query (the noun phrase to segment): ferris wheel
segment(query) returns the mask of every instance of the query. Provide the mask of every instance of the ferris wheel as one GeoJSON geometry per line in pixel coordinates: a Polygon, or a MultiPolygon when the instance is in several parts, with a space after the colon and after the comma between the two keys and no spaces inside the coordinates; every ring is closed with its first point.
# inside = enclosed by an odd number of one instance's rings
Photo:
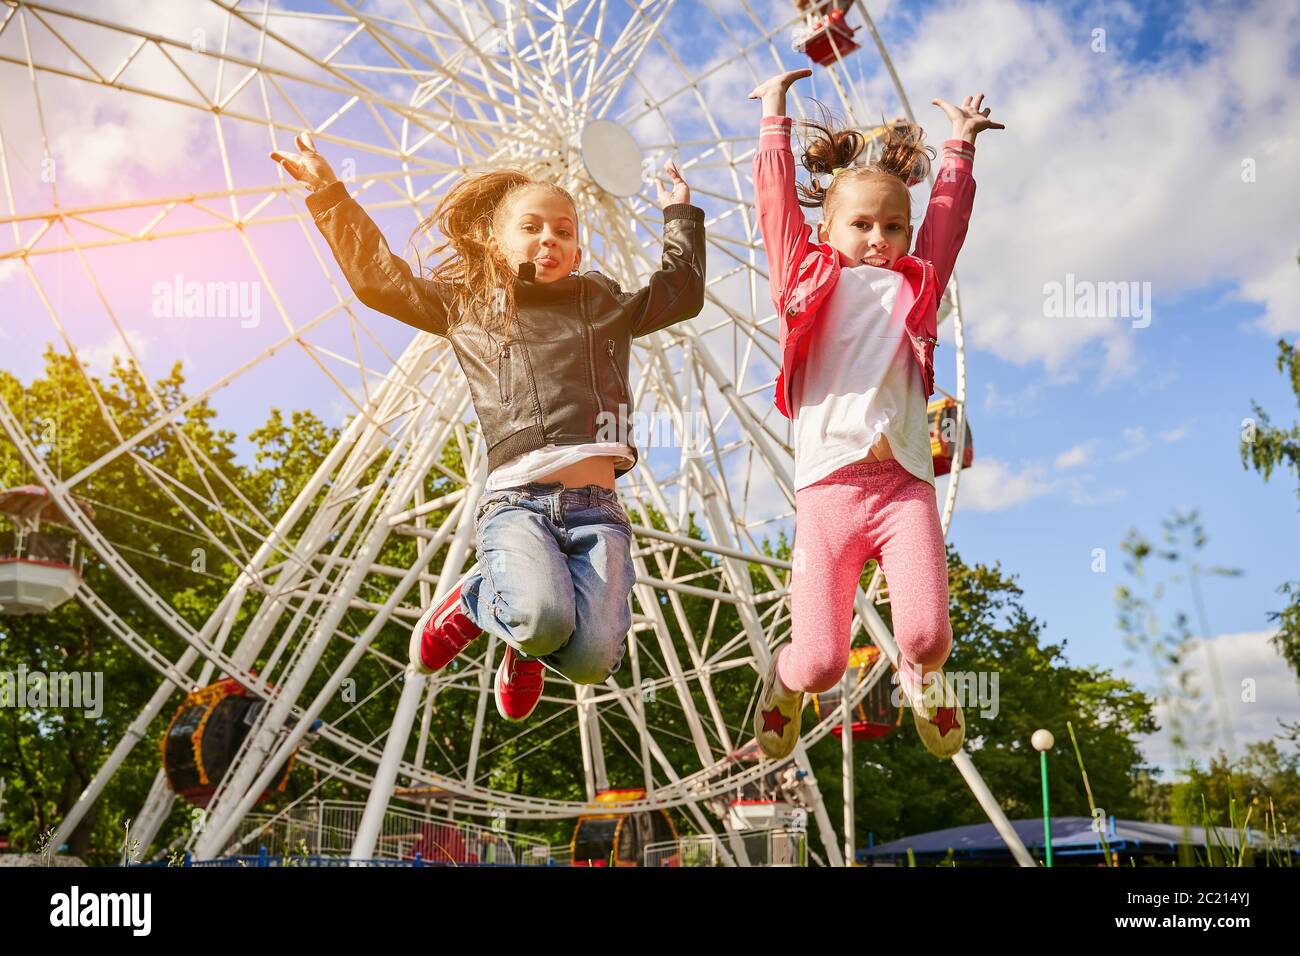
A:
{"type": "MultiPolygon", "coordinates": [[[[110,289],[122,264],[191,263],[219,244],[233,274],[249,275],[271,320],[203,347],[190,401],[178,406],[153,393],[154,420],[132,431],[103,410],[116,447],[73,476],[59,473],[0,401],[0,424],[81,540],[133,593],[135,607],[115,607],[82,583],[75,598],[159,672],[159,686],[55,837],[65,839],[154,719],[223,676],[262,701],[231,764],[213,785],[187,846],[202,858],[222,855],[247,815],[293,759],[368,794],[352,857],[370,859],[390,803],[435,794],[458,814],[527,819],[577,818],[605,790],[639,788],[615,813],[678,808],[704,833],[735,829],[724,808],[733,794],[774,772],[747,749],[756,678],[789,631],[788,563],[770,545],[793,520],[791,431],[771,402],[779,352],[750,180],[758,117],[744,94],[770,73],[817,62],[810,92],[864,130],[894,105],[865,101],[866,77],[886,77],[905,113],[912,111],[864,3],[739,0],[452,0],[428,4],[333,2],[325,13],[193,0],[163,25],[56,2],[7,4],[0,22],[0,57],[10,104],[0,116],[0,157],[22,127],[46,157],[58,151],[49,105],[60,96],[123,102],[205,128],[190,141],[205,181],[158,172],[159,188],[138,187],[127,201],[97,202],[56,181],[26,192],[7,166],[0,267],[30,289],[54,338],[72,352],[112,337],[126,362],[140,364],[142,322],[116,305],[110,289]],[[633,343],[632,376],[643,461],[618,488],[634,525],[633,627],[623,667],[604,684],[581,688],[552,679],[529,722],[503,728],[488,703],[502,647],[485,635],[449,670],[424,678],[406,670],[403,649],[411,624],[473,562],[473,519],[487,470],[466,387],[447,342],[364,309],[341,280],[296,188],[264,156],[305,127],[396,247],[454,180],[470,171],[510,165],[563,184],[577,200],[585,264],[634,289],[657,267],[661,233],[650,176],[674,157],[706,215],[708,286],[701,316],[633,343]],[[179,426],[192,402],[228,394],[260,422],[272,405],[292,405],[301,390],[349,414],[339,439],[301,490],[276,513],[251,513],[179,426]],[[152,582],[149,561],[102,534],[77,497],[107,467],[132,469],[191,533],[236,569],[219,609],[195,627],[152,582]],[[93,318],[69,314],[50,290],[49,262],[97,292],[93,318]],[[156,648],[128,623],[142,607],[185,643],[179,657],[156,648]],[[182,445],[185,474],[162,473],[139,448],[162,433],[182,445]],[[387,727],[365,722],[359,706],[385,692],[393,702],[387,727]],[[542,780],[561,798],[530,795],[518,782],[542,780]],[[386,563],[396,541],[409,549],[405,567],[386,563]],[[348,697],[361,672],[376,676],[348,697]]],[[[880,648],[847,676],[837,705],[811,710],[794,756],[828,863],[839,864],[853,842],[852,793],[847,791],[843,844],[823,804],[806,748],[852,723],[854,709],[887,677],[898,652],[879,609],[889,596],[880,571],[856,597],[853,644],[880,648]]],[[[940,519],[947,533],[966,456],[964,335],[955,280],[940,313],[954,330],[948,411],[957,425],[940,519]]],[[[1029,859],[965,751],[952,760],[1022,863],[1029,859]]],[[[157,835],[177,795],[161,769],[134,833],[146,845],[157,835]]],[[[135,128],[139,149],[157,148],[143,124],[135,128]]],[[[850,767],[854,734],[838,734],[850,767]]],[[[796,88],[790,111],[805,112],[796,88]]]]}

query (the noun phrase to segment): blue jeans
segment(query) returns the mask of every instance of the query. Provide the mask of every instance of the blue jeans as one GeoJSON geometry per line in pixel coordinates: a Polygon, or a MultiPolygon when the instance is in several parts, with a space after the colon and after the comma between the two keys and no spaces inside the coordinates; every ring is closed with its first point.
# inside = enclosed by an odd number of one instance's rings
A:
{"type": "Polygon", "coordinates": [[[614,491],[595,485],[567,489],[560,483],[532,483],[485,494],[480,500],[476,517],[478,570],[464,583],[461,602],[469,618],[485,631],[496,635],[524,656],[536,659],[576,684],[598,684],[620,668],[632,617],[628,599],[634,583],[630,522],[614,491]]]}

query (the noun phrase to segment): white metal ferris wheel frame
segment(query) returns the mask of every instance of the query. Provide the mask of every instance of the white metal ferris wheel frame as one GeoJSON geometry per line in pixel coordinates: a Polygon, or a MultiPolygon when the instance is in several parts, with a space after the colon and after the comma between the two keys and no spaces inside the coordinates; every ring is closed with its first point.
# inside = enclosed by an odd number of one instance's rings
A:
{"type": "MultiPolygon", "coordinates": [[[[365,176],[366,184],[404,182],[406,194],[390,204],[417,207],[437,187],[416,191],[411,176],[427,176],[439,165],[421,160],[416,151],[435,139],[445,142],[450,124],[486,147],[491,136],[513,136],[518,150],[539,149],[525,122],[511,130],[509,97],[492,97],[492,84],[518,90],[522,75],[539,76],[538,65],[506,42],[499,50],[509,63],[498,68],[471,31],[464,9],[476,5],[465,0],[460,27],[438,4],[427,13],[462,44],[487,91],[467,96],[474,117],[433,111],[439,84],[456,83],[458,62],[441,62],[405,41],[396,32],[414,25],[360,12],[333,0],[352,32],[326,58],[313,57],[270,29],[271,18],[310,16],[262,8],[256,13],[212,1],[225,14],[311,61],[325,77],[297,74],[226,50],[224,32],[214,95],[208,97],[178,61],[183,42],[52,5],[7,0],[0,31],[21,28],[25,58],[0,55],[0,61],[26,68],[45,138],[38,77],[50,73],[210,112],[221,147],[227,190],[63,209],[54,183],[50,210],[0,217],[0,226],[10,225],[15,246],[0,257],[20,261],[73,359],[76,346],[33,270],[29,258],[46,254],[72,254],[99,290],[86,250],[120,244],[220,231],[236,231],[270,294],[287,333],[273,346],[172,410],[150,387],[156,423],[132,435],[122,435],[92,384],[91,391],[120,444],[77,474],[65,479],[48,466],[1,401],[0,420],[38,478],[70,515],[76,530],[146,607],[189,645],[173,663],[133,632],[123,618],[85,587],[78,597],[107,626],[165,678],[68,817],[57,839],[65,839],[176,689],[204,685],[216,670],[233,675],[269,701],[212,803],[213,811],[193,841],[201,856],[219,852],[285,758],[304,740],[350,670],[367,653],[402,668],[370,644],[390,619],[412,613],[399,605],[405,594],[418,585],[422,607],[457,578],[472,546],[472,521],[464,520],[481,488],[482,474],[471,465],[464,486],[441,501],[421,502],[421,483],[446,441],[457,441],[467,463],[482,465],[464,429],[468,394],[447,349],[417,336],[371,395],[359,350],[355,367],[362,372],[366,401],[355,400],[304,335],[343,311],[351,316],[352,297],[329,278],[339,304],[295,329],[245,227],[304,220],[302,214],[269,215],[262,211],[292,187],[238,187],[230,173],[221,118],[264,125],[275,132],[313,125],[318,140],[372,153],[399,164],[399,170],[365,176]],[[232,518],[222,514],[238,550],[209,530],[196,512],[220,498],[208,482],[203,456],[176,424],[188,409],[289,345],[298,345],[360,412],[289,509],[275,521],[256,513],[263,527],[232,528],[232,518]],[[197,632],[159,595],[77,506],[71,491],[110,461],[126,455],[217,549],[242,570],[216,613],[197,632]],[[77,53],[53,25],[55,17],[132,37],[133,51],[114,71],[101,71],[77,54],[87,72],[76,72],[33,56],[28,16],[77,53]],[[359,35],[380,45],[396,64],[389,69],[426,77],[410,104],[387,98],[353,78],[370,68],[335,65],[335,59],[359,35]],[[288,124],[273,119],[268,99],[268,83],[292,105],[281,84],[293,80],[352,100],[321,124],[288,124]],[[315,697],[305,704],[299,699],[339,621],[353,607],[374,615],[315,697]],[[123,82],[129,64],[146,48],[160,52],[199,94],[196,102],[123,82]],[[135,448],[159,431],[170,430],[204,484],[208,498],[149,465],[135,448]],[[330,131],[336,120],[360,101],[387,131],[379,107],[401,117],[400,141],[389,134],[390,147],[354,141],[330,131]],[[381,568],[374,563],[380,547],[391,533],[407,533],[422,542],[419,559],[408,569],[381,568]],[[359,475],[419,425],[421,440],[390,456],[383,467],[397,490],[381,496],[380,481],[358,486],[359,475]],[[236,613],[249,592],[263,594],[262,605],[230,654],[224,651],[236,613]],[[98,217],[123,208],[159,210],[142,231],[126,233],[98,217]],[[186,205],[213,217],[213,225],[169,230],[162,227],[171,209],[186,205]],[[398,582],[383,605],[366,601],[357,594],[367,575],[381,573],[398,582]],[[256,78],[267,115],[258,117],[232,108],[236,97],[256,78]],[[249,673],[287,610],[294,613],[260,676],[249,673]],[[305,530],[292,542],[290,534],[327,481],[334,491],[323,508],[311,513],[305,530]],[[434,396],[424,393],[419,383],[430,375],[459,384],[434,396]],[[436,578],[423,568],[441,546],[452,550],[436,578]],[[452,507],[448,518],[435,530],[425,526],[425,516],[441,507],[452,507]],[[93,224],[102,237],[78,240],[70,224],[93,224]],[[226,67],[249,71],[222,96],[226,67]],[[344,570],[327,601],[321,591],[335,567],[344,570]],[[229,216],[203,205],[206,200],[229,200],[229,216]],[[240,530],[258,537],[254,549],[240,547],[240,530]],[[273,687],[266,679],[277,661],[285,670],[273,687]],[[346,556],[341,543],[358,536],[362,545],[346,556]],[[294,646],[290,640],[305,625],[312,635],[294,646]],[[321,552],[331,534],[340,541],[335,553],[321,552]],[[56,226],[64,229],[64,242],[49,241],[56,226]],[[23,223],[38,227],[23,239],[23,223]],[[245,212],[240,202],[261,198],[245,212]]],[[[741,769],[728,759],[736,744],[708,688],[708,671],[696,654],[693,670],[682,668],[657,596],[668,599],[677,625],[686,627],[681,594],[736,604],[751,656],[724,663],[765,665],[773,624],[758,619],[748,567],[761,567],[776,594],[789,564],[764,556],[740,520],[721,460],[726,450],[712,449],[716,473],[685,453],[679,475],[679,507],[647,465],[635,486],[663,516],[684,515],[689,481],[703,510],[709,541],[653,529],[643,503],[636,528],[637,600],[643,611],[628,642],[634,689],[641,685],[637,634],[649,632],[657,639],[701,763],[690,773],[677,773],[647,726],[643,699],[610,681],[609,689],[577,688],[573,704],[590,799],[604,780],[601,722],[596,715],[602,702],[619,707],[636,730],[648,797],[618,809],[679,806],[711,833],[700,806],[772,771],[771,763],[741,769]],[[728,592],[675,579],[664,554],[682,550],[715,555],[728,592]],[[691,677],[713,711],[715,742],[711,745],[692,693],[691,677]],[[669,783],[655,783],[655,767],[669,783]]],[[[572,817],[584,804],[505,793],[474,783],[494,642],[488,640],[484,664],[442,684],[477,676],[479,688],[469,767],[464,779],[425,768],[428,719],[441,679],[407,680],[383,748],[341,730],[336,716],[319,731],[351,756],[341,763],[304,749],[299,753],[308,765],[370,788],[370,804],[353,857],[365,858],[399,775],[467,799],[457,809],[484,814],[490,807],[517,817],[572,817]],[[402,759],[422,698],[425,701],[415,762],[402,759]],[[357,757],[376,765],[373,775],[349,766],[357,757]]],[[[598,10],[594,39],[582,53],[589,84],[612,63],[624,72],[601,89],[606,110],[629,78],[640,55],[655,38],[684,78],[712,135],[700,142],[660,144],[678,151],[687,145],[708,147],[694,161],[700,169],[716,151],[731,177],[732,196],[692,185],[699,195],[734,205],[725,207],[744,221],[749,243],[737,254],[734,236],[709,236],[750,283],[749,317],[711,291],[708,296],[727,322],[747,323],[750,349],[774,341],[763,327],[754,287],[759,276],[755,232],[738,170],[747,154],[734,155],[733,141],[753,143],[754,136],[727,136],[719,128],[694,76],[658,32],[672,0],[640,3],[617,39],[606,45],[601,35],[609,0],[585,0],[579,23],[598,10]]],[[[788,444],[757,415],[749,401],[758,390],[738,391],[748,356],[739,375],[728,375],[704,340],[714,330],[688,326],[672,336],[655,335],[644,349],[639,399],[649,390],[677,414],[695,408],[691,389],[676,388],[677,375],[701,388],[711,384],[721,409],[720,421],[731,416],[792,505],[788,444]],[[672,368],[675,354],[683,357],[680,368],[672,368]]],[[[854,606],[864,630],[886,653],[862,685],[847,685],[838,713],[808,728],[795,758],[811,772],[804,750],[838,723],[847,730],[850,710],[897,656],[891,635],[875,609],[883,581],[879,569],[854,606]]],[[[604,271],[628,280],[655,267],[644,245],[606,220],[594,230],[604,239],[604,271]]],[[[954,509],[964,437],[965,374],[962,320],[955,278],[950,290],[957,362],[957,447],[941,519],[946,534],[954,509]]],[[[965,753],[953,758],[981,804],[1024,864],[1029,858],[965,753]]],[[[136,830],[147,845],[165,819],[171,798],[160,772],[136,830]]],[[[739,57],[752,69],[750,50],[765,48],[780,63],[774,38],[793,23],[764,28],[746,0],[740,4],[761,38],[746,45],[737,40],[739,57]]],[[[857,122],[843,61],[825,72],[850,119],[857,122]]],[[[908,115],[911,107],[866,8],[857,4],[908,115]]],[[[568,57],[568,24],[557,14],[547,34],[551,50],[568,57]]],[[[842,860],[831,825],[818,799],[815,813],[830,860],[842,860]]],[[[532,16],[520,16],[508,28],[527,31],[532,45],[525,52],[536,58],[543,48],[532,16]]],[[[130,360],[140,370],[139,360],[121,323],[100,291],[100,298],[130,360]]],[[[845,850],[853,846],[851,774],[845,773],[845,850]]],[[[619,207],[650,232],[643,204],[619,207]]],[[[845,768],[852,767],[852,733],[842,734],[845,768]]],[[[545,9],[540,3],[507,5],[508,12],[545,9]]],[[[0,167],[13,209],[8,166],[0,167]]],[[[734,40],[722,16],[703,4],[734,40]]],[[[676,92],[648,108],[662,110],[676,92]]]]}

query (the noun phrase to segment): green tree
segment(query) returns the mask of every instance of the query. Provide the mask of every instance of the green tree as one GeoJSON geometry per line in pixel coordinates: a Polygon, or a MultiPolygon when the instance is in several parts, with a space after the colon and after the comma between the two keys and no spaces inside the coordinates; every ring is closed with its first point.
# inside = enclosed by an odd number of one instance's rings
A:
{"type": "MultiPolygon", "coordinates": [[[[1252,400],[1253,417],[1243,422],[1240,451],[1243,468],[1253,468],[1268,482],[1274,469],[1290,471],[1300,480],[1300,421],[1295,422],[1288,428],[1273,425],[1267,412],[1256,402],[1252,400]]],[[[1300,579],[1285,582],[1277,589],[1287,602],[1281,610],[1269,613],[1269,620],[1277,624],[1278,632],[1273,639],[1274,645],[1300,678],[1300,579]]],[[[1291,387],[1300,408],[1300,350],[1279,338],[1276,365],[1277,372],[1289,377],[1291,387]]],[[[1300,481],[1296,492],[1300,496],[1300,481]]]]}
{"type": "MultiPolygon", "coordinates": [[[[212,427],[216,412],[203,401],[189,408],[174,428],[165,428],[93,472],[72,491],[93,509],[95,526],[192,628],[210,617],[237,571],[235,563],[265,531],[257,515],[277,514],[297,493],[338,436],[309,412],[294,412],[287,424],[275,408],[265,424],[250,435],[256,466],[249,468],[236,462],[235,434],[212,427]],[[199,507],[216,497],[217,508],[199,507]]],[[[59,823],[158,684],[162,676],[106,630],[97,618],[74,599],[45,615],[0,617],[0,671],[86,671],[103,673],[103,712],[96,720],[80,710],[0,708],[0,776],[7,780],[6,815],[11,845],[31,851],[59,823]]],[[[0,371],[0,395],[37,451],[61,479],[75,474],[160,418],[162,408],[172,410],[187,400],[179,363],[150,390],[139,376],[117,361],[104,378],[84,376],[72,358],[47,348],[43,372],[27,385],[0,371]]],[[[117,860],[125,822],[140,809],[159,765],[158,744],[181,696],[175,695],[69,839],[68,852],[98,863],[117,860]]],[[[182,641],[92,553],[84,569],[84,582],[145,641],[173,661],[185,649],[182,641]]],[[[0,488],[34,481],[12,441],[0,441],[0,488]]],[[[189,823],[190,806],[179,800],[163,836],[164,843],[189,823]]],[[[297,773],[283,801],[307,785],[307,774],[297,773]]],[[[248,622],[245,608],[235,622],[236,638],[248,622]]],[[[72,533],[56,523],[50,531],[72,533]]]]}
{"type": "MultiPolygon", "coordinates": [[[[251,462],[237,460],[235,434],[215,428],[215,411],[198,402],[178,422],[96,471],[74,490],[95,508],[95,525],[192,627],[207,621],[247,554],[304,486],[340,436],[310,413],[271,411],[265,424],[250,433],[251,462]],[[215,499],[219,507],[199,512],[195,502],[215,499]]],[[[1097,798],[1112,814],[1135,814],[1143,799],[1132,779],[1147,773],[1130,738],[1153,728],[1149,701],[1129,684],[1100,669],[1072,667],[1020,604],[1021,590],[996,567],[968,566],[949,548],[955,647],[947,669],[998,673],[999,695],[996,716],[967,707],[968,736],[984,777],[1012,817],[1037,814],[1037,762],[1026,741],[1042,725],[1064,739],[1065,720],[1074,721],[1097,798]]],[[[0,777],[7,778],[6,808],[13,845],[32,850],[66,812],[160,679],[74,600],[43,617],[0,618],[0,669],[101,670],[105,675],[105,713],[96,721],[77,713],[0,712],[0,777]]],[[[159,411],[145,383],[121,365],[89,383],[70,359],[49,349],[43,373],[27,386],[0,373],[0,393],[44,458],[64,478],[97,460],[121,441],[108,422],[127,436],[158,420],[159,411]]],[[[907,715],[898,733],[857,747],[856,795],[860,834],[872,829],[880,839],[985,819],[958,773],[920,747],[907,715]]],[[[584,799],[582,762],[572,722],[571,688],[553,680],[534,718],[523,728],[488,719],[483,729],[475,780],[501,790],[572,800],[584,799]]],[[[101,863],[117,860],[124,822],[139,810],[159,764],[157,744],[180,699],[176,694],[71,840],[69,851],[101,863]]],[[[406,624],[393,622],[352,672],[357,696],[332,700],[322,717],[367,742],[381,740],[402,688],[390,662],[405,659],[406,624]]],[[[702,765],[659,641],[641,630],[637,676],[656,683],[655,697],[643,701],[667,759],[683,775],[702,765]]],[[[745,639],[736,606],[697,596],[658,594],[670,646],[689,670],[694,668],[682,624],[714,653],[728,641],[745,639]]],[[[448,686],[432,707],[426,749],[443,766],[467,769],[478,684],[476,678],[448,686]]],[[[748,712],[758,675],[747,668],[716,668],[708,678],[728,724],[725,740],[705,721],[712,758],[750,743],[748,712]]],[[[184,644],[99,561],[89,561],[85,581],[145,639],[175,660],[184,644]]],[[[631,717],[605,707],[602,732],[611,788],[642,785],[638,730],[631,717]]],[[[707,552],[647,553],[652,576],[689,576],[696,588],[721,588],[722,563],[707,552]]],[[[275,811],[305,797],[364,799],[356,787],[299,764],[285,789],[260,808],[275,811]]],[[[788,630],[788,617],[778,611],[789,573],[751,563],[748,570],[764,624],[788,630]]],[[[840,756],[834,737],[827,737],[810,754],[833,820],[840,821],[840,756]]],[[[1087,812],[1072,756],[1057,748],[1052,798],[1061,812],[1087,812]]],[[[435,500],[456,489],[464,445],[451,443],[424,483],[424,500],[435,500]]],[[[376,562],[391,568],[410,567],[421,539],[394,533],[376,562]]],[[[564,844],[572,833],[573,821],[517,821],[512,828],[564,844]]],[[[13,446],[0,442],[0,485],[31,481],[13,446]]],[[[152,387],[167,409],[187,401],[179,365],[152,387]]],[[[313,694],[351,645],[332,639],[306,693],[313,694]]],[[[396,581],[390,574],[369,576],[359,597],[375,605],[387,599],[396,581]]],[[[183,835],[192,808],[178,800],[157,847],[183,835]]],[[[339,625],[340,634],[358,635],[370,621],[369,610],[352,607],[339,625]]],[[[634,520],[666,531],[665,518],[647,504],[630,502],[634,520]]],[[[387,481],[387,452],[369,462],[358,486],[387,481]]],[[[250,599],[241,610],[226,646],[234,647],[258,604],[250,599]]],[[[323,738],[312,751],[342,761],[349,755],[323,738]]],[[[628,656],[614,681],[630,690],[635,676],[628,656]]],[[[672,812],[679,831],[696,828],[686,813],[672,812]]],[[[770,554],[789,560],[788,541],[768,545],[770,554]]],[[[445,509],[426,516],[431,526],[448,517],[445,509]]],[[[288,539],[299,535],[314,510],[310,508],[288,539]]],[[[255,664],[261,673],[269,663],[270,646],[255,664]]],[[[413,593],[404,603],[416,606],[428,596],[413,593]]],[[[446,558],[445,547],[429,566],[437,570],[446,558]]],[[[691,517],[686,534],[704,537],[691,517]]],[[[319,506],[333,490],[326,484],[314,504],[319,506]]],[[[418,742],[413,734],[406,756],[413,760],[418,742]]]]}
{"type": "MultiPolygon", "coordinates": [[[[45,832],[57,825],[160,680],[158,674],[112,635],[74,599],[45,615],[0,618],[0,671],[103,672],[103,713],[96,719],[77,709],[0,709],[0,775],[9,781],[6,800],[12,845],[34,850],[45,832]]],[[[185,413],[175,430],[163,430],[102,468],[74,489],[94,510],[98,530],[130,553],[157,593],[168,595],[179,614],[194,625],[214,606],[221,587],[215,575],[194,572],[191,555],[199,536],[178,533],[179,509],[161,498],[146,472],[151,468],[189,480],[195,469],[176,438],[177,431],[205,453],[213,471],[234,474],[232,435],[212,429],[213,410],[201,403],[185,413]]],[[[106,380],[94,378],[94,393],[71,358],[47,349],[43,375],[24,388],[12,375],[0,372],[0,395],[17,417],[22,429],[60,478],[71,476],[119,443],[109,423],[129,435],[153,422],[159,412],[144,383],[116,361],[106,380]]],[[[70,853],[106,861],[115,857],[125,822],[142,804],[157,766],[157,749],[146,745],[137,750],[70,838],[70,853]]],[[[108,569],[91,554],[84,570],[85,583],[114,607],[138,634],[173,660],[182,650],[182,641],[136,600],[108,569]]],[[[0,441],[0,487],[32,482],[12,441],[0,441]]],[[[183,400],[179,365],[153,386],[165,408],[183,400]]]]}
{"type": "Polygon", "coordinates": [[[1177,818],[1199,826],[1206,816],[1214,826],[1232,826],[1228,808],[1235,807],[1235,824],[1239,828],[1246,813],[1250,811],[1250,827],[1264,828],[1266,815],[1271,811],[1276,817],[1277,830],[1293,835],[1300,827],[1300,750],[1281,747],[1277,738],[1249,743],[1242,757],[1233,762],[1223,750],[1216,753],[1203,770],[1199,765],[1190,768],[1187,779],[1173,787],[1172,801],[1177,818]]]}

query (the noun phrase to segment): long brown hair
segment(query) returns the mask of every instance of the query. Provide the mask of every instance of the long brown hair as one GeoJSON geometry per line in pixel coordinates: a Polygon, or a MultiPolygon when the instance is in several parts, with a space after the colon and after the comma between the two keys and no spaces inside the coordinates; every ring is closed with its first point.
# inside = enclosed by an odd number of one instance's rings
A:
{"type": "Polygon", "coordinates": [[[444,240],[433,247],[430,257],[442,260],[428,271],[428,279],[448,284],[456,290],[459,308],[452,321],[461,321],[480,310],[484,316],[500,317],[502,336],[508,341],[510,323],[515,315],[514,286],[515,270],[500,252],[494,252],[488,242],[489,237],[504,225],[504,217],[516,197],[527,189],[538,187],[550,190],[566,198],[577,209],[570,192],[553,183],[536,179],[519,169],[503,168],[465,176],[447,191],[428,218],[422,221],[412,233],[410,242],[433,226],[444,240]]]}
{"type": "MultiPolygon", "coordinates": [[[[904,121],[882,124],[882,148],[878,159],[855,165],[856,159],[867,147],[872,138],[855,129],[841,126],[834,122],[824,105],[814,100],[820,110],[823,121],[801,120],[797,124],[810,132],[803,142],[801,163],[811,175],[811,185],[798,184],[796,188],[800,204],[806,207],[822,207],[826,218],[830,217],[840,185],[847,180],[868,177],[889,177],[909,186],[928,176],[935,150],[924,143],[924,131],[917,125],[904,121]],[[831,176],[829,184],[823,187],[819,181],[820,176],[831,176]],[[836,168],[844,170],[838,175],[833,175],[836,168]]],[[[910,191],[908,205],[910,218],[910,191]]]]}

